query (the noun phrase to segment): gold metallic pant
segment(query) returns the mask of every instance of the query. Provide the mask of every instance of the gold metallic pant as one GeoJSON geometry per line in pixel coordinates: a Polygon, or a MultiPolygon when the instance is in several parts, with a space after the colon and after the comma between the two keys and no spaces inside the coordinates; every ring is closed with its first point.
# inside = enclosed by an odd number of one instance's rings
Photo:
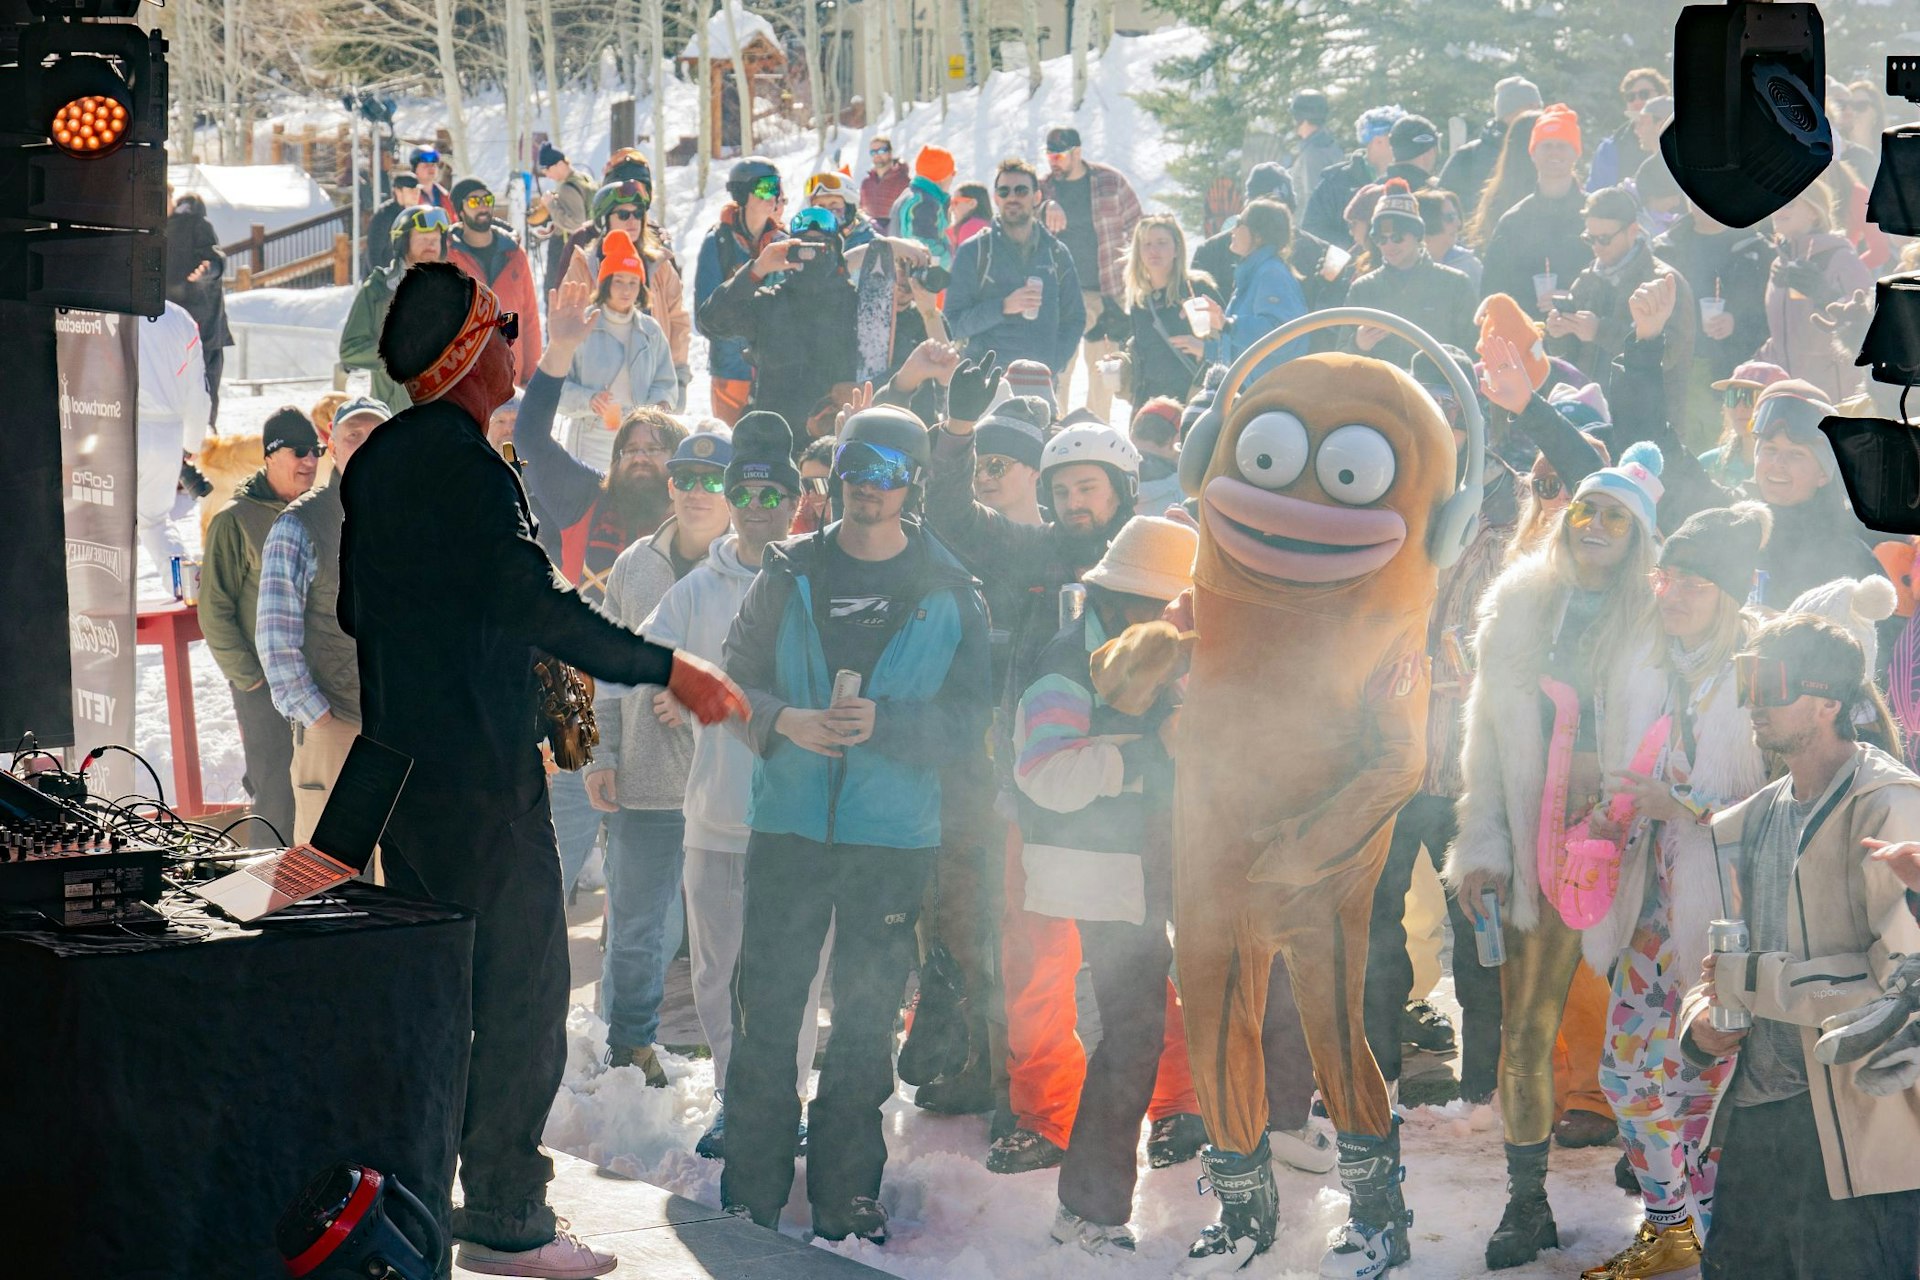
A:
{"type": "Polygon", "coordinates": [[[1508,959],[1501,972],[1503,1011],[1499,1090],[1506,1141],[1515,1145],[1533,1145],[1549,1139],[1555,1117],[1553,1066],[1556,1038],[1569,989],[1581,957],[1580,933],[1568,927],[1551,904],[1541,897],[1538,902],[1539,921],[1531,931],[1505,930],[1508,959]]]}

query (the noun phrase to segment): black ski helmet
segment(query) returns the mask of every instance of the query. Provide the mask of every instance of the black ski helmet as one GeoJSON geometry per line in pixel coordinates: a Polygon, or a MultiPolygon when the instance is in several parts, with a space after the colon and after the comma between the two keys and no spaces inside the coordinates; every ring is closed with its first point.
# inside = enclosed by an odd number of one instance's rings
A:
{"type": "Polygon", "coordinates": [[[766,177],[779,178],[779,172],[772,162],[762,157],[755,156],[740,160],[729,171],[726,188],[730,199],[735,203],[744,207],[754,185],[766,177]]]}
{"type": "Polygon", "coordinates": [[[863,443],[897,450],[910,458],[918,470],[924,473],[930,465],[928,429],[918,416],[905,408],[882,404],[863,410],[850,416],[837,437],[838,448],[854,443],[863,443]]]}

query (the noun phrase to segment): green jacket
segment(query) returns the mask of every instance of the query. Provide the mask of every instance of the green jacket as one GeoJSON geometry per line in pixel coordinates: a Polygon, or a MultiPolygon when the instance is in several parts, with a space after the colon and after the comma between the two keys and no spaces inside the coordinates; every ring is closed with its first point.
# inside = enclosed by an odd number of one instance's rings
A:
{"type": "Polygon", "coordinates": [[[340,338],[339,351],[341,363],[348,368],[370,370],[372,377],[371,394],[397,414],[412,404],[403,388],[390,377],[378,352],[378,339],[405,265],[397,261],[374,271],[363,283],[355,296],[340,338]]]}
{"type": "Polygon", "coordinates": [[[287,504],[274,493],[263,468],[240,485],[232,504],[215,515],[208,527],[204,551],[198,615],[201,629],[211,652],[226,678],[238,689],[252,689],[264,683],[266,676],[257,651],[255,636],[262,549],[269,529],[287,504]]]}

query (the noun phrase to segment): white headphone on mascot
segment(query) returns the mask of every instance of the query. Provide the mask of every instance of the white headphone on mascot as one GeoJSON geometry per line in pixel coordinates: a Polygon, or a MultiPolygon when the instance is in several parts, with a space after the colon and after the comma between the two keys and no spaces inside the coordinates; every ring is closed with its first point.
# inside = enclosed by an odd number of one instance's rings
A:
{"type": "Polygon", "coordinates": [[[1458,365],[1431,335],[1403,318],[1369,308],[1341,307],[1313,312],[1280,326],[1240,355],[1227,372],[1207,409],[1189,431],[1180,453],[1179,474],[1182,490],[1190,497],[1198,497],[1232,402],[1254,369],[1269,356],[1293,340],[1327,328],[1371,326],[1382,328],[1414,345],[1441,369],[1462,408],[1468,439],[1467,467],[1461,484],[1436,515],[1429,537],[1429,555],[1439,569],[1456,564],[1474,532],[1481,503],[1485,469],[1485,423],[1474,387],[1458,365]]]}

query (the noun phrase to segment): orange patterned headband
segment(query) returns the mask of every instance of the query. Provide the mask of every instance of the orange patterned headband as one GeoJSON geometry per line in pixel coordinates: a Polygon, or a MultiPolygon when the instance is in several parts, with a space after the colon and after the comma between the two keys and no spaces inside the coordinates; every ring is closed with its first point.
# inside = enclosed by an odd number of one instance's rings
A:
{"type": "Polygon", "coordinates": [[[457,336],[442,355],[420,374],[406,382],[405,387],[413,404],[424,404],[440,398],[470,371],[491,340],[501,312],[497,298],[487,286],[475,280],[473,297],[467,317],[457,336]]]}

